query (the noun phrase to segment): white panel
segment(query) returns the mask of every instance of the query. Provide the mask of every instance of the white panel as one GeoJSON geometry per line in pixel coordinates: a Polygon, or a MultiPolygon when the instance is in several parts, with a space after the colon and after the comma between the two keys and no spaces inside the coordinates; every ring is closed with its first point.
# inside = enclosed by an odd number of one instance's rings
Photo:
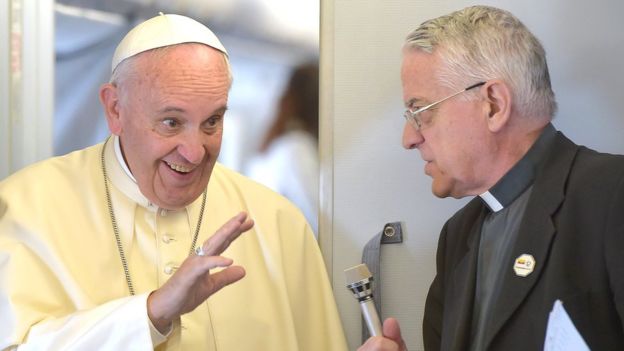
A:
{"type": "Polygon", "coordinates": [[[48,157],[52,154],[51,127],[53,112],[53,64],[54,60],[53,41],[53,0],[28,1],[20,0],[2,1],[0,25],[4,27],[0,31],[1,51],[0,68],[3,72],[0,81],[0,88],[2,107],[0,107],[0,157],[0,179],[29,164],[48,157]]]}
{"type": "Polygon", "coordinates": [[[52,153],[52,121],[54,109],[53,105],[54,59],[54,23],[53,0],[41,0],[37,1],[23,1],[23,37],[22,48],[23,52],[22,63],[22,120],[21,131],[16,132],[21,133],[22,153],[14,161],[14,171],[28,164],[50,157],[52,153]]]}
{"type": "Polygon", "coordinates": [[[10,82],[10,77],[8,73],[10,70],[10,40],[9,2],[5,1],[0,4],[0,180],[9,175],[10,151],[9,127],[10,105],[10,92],[9,88],[10,82]]]}
{"type": "MultiPolygon", "coordinates": [[[[404,151],[400,145],[403,122],[399,72],[401,48],[405,36],[423,21],[475,3],[470,1],[378,0],[322,1],[322,33],[330,27],[332,32],[321,36],[321,63],[332,63],[321,70],[329,73],[321,77],[321,88],[333,91],[333,98],[322,100],[321,122],[331,125],[322,129],[321,139],[333,141],[331,157],[322,160],[322,178],[332,182],[322,188],[322,197],[334,200],[321,211],[332,221],[320,231],[324,251],[331,244],[331,258],[325,258],[330,265],[335,292],[351,349],[359,345],[360,319],[356,302],[344,286],[343,270],[359,262],[363,246],[386,222],[402,220],[406,231],[404,244],[383,247],[383,315],[399,318],[410,350],[422,350],[421,326],[426,293],[434,274],[434,262],[438,233],[445,221],[468,200],[437,199],[430,192],[430,179],[422,173],[424,165],[417,151],[404,151]]],[[[578,0],[486,1],[486,3],[512,11],[538,36],[546,48],[553,85],[560,107],[554,124],[575,141],[603,151],[624,153],[624,119],[623,72],[620,66],[624,59],[624,33],[620,17],[624,9],[624,2],[617,0],[597,0],[590,2],[578,0]]]]}

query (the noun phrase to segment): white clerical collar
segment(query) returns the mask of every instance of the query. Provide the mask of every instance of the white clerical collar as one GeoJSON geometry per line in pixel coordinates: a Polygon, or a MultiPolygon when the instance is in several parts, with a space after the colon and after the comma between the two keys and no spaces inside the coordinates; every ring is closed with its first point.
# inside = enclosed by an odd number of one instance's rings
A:
{"type": "Polygon", "coordinates": [[[555,139],[557,132],[552,124],[548,124],[542,131],[539,137],[520,160],[493,186],[479,196],[493,212],[497,212],[509,206],[529,188],[533,183],[540,164],[547,155],[553,140],[555,139]]]}
{"type": "Polygon", "coordinates": [[[141,193],[137,183],[131,174],[121,154],[119,146],[118,137],[113,135],[105,145],[105,165],[107,173],[112,185],[123,193],[127,197],[143,207],[156,211],[158,207],[152,205],[148,199],[141,193]]]}
{"type": "Polygon", "coordinates": [[[118,161],[121,166],[127,175],[136,183],[136,180],[129,169],[126,163],[121,150],[120,141],[118,136],[117,135],[113,135],[114,145],[115,154],[118,161]]]}
{"type": "Polygon", "coordinates": [[[493,212],[497,212],[503,209],[503,206],[496,197],[489,192],[491,191],[487,191],[479,195],[482,199],[493,212]]]}

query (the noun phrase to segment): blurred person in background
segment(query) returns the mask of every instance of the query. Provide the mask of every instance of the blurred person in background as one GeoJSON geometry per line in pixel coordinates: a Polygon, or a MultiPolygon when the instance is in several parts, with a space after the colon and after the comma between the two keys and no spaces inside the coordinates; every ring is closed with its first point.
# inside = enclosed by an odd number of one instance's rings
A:
{"type": "Polygon", "coordinates": [[[319,95],[319,69],[317,63],[306,63],[298,66],[293,70],[287,85],[280,99],[276,116],[261,145],[259,153],[248,162],[247,174],[254,179],[285,196],[301,209],[316,234],[318,223],[319,163],[318,157],[319,95]]]}

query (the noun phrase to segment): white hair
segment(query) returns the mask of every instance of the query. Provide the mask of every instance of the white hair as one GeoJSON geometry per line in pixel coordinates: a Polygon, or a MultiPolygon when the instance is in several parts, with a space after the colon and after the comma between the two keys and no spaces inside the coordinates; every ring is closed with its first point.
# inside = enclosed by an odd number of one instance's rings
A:
{"type": "Polygon", "coordinates": [[[503,79],[511,88],[513,98],[517,105],[511,107],[522,115],[529,117],[553,117],[557,107],[554,93],[552,89],[544,49],[536,37],[518,19],[508,12],[497,8],[485,6],[473,6],[424,22],[407,36],[404,47],[408,50],[418,50],[437,55],[443,62],[442,68],[437,73],[437,79],[446,87],[459,90],[477,82],[492,79],[503,79]]]}

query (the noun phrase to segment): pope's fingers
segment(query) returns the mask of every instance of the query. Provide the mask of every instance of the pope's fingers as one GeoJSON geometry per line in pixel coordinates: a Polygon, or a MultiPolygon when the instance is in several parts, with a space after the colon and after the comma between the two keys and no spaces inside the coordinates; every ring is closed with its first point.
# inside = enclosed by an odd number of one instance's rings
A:
{"type": "Polygon", "coordinates": [[[203,252],[207,256],[219,255],[236,239],[244,232],[245,232],[252,228],[254,224],[253,220],[249,219],[245,212],[241,212],[223,225],[212,237],[205,241],[202,245],[203,252]]]}
{"type": "Polygon", "coordinates": [[[196,276],[205,274],[211,270],[217,268],[223,268],[231,266],[234,261],[230,258],[219,256],[207,256],[203,257],[198,257],[194,260],[198,261],[192,265],[195,267],[195,274],[196,276]]]}
{"type": "Polygon", "coordinates": [[[212,282],[214,288],[213,293],[221,289],[226,286],[236,282],[243,278],[246,273],[242,267],[238,266],[230,266],[218,272],[211,274],[209,278],[212,282]]]}

